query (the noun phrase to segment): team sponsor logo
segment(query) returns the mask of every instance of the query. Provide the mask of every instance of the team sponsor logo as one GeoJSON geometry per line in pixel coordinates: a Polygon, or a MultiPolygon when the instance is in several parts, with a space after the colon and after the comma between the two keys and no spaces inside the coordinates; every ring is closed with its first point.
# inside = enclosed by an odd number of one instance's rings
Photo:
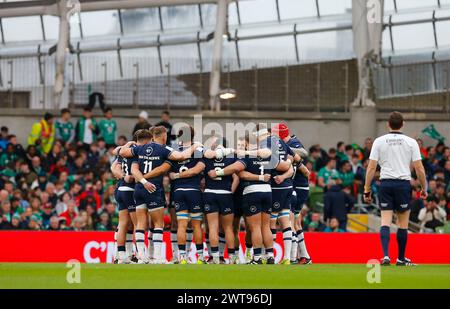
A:
{"type": "Polygon", "coordinates": [[[388,203],[381,203],[381,205],[380,203],[381,207],[385,208],[388,207],[388,203]]]}
{"type": "Polygon", "coordinates": [[[146,155],[149,156],[153,153],[153,148],[152,147],[148,147],[146,150],[146,155]]]}
{"type": "Polygon", "coordinates": [[[180,204],[175,202],[173,202],[173,205],[177,211],[180,207],[180,204]]]}
{"type": "Polygon", "coordinates": [[[205,211],[210,211],[210,205],[209,204],[205,204],[205,211]]]}
{"type": "Polygon", "coordinates": [[[215,162],[219,163],[223,161],[224,158],[222,156],[221,158],[217,158],[216,157],[215,162]]]}
{"type": "Polygon", "coordinates": [[[400,207],[404,209],[408,207],[408,204],[401,204],[400,207]]]}
{"type": "Polygon", "coordinates": [[[257,207],[253,205],[254,206],[250,206],[250,212],[255,213],[257,211],[257,207]]]}
{"type": "Polygon", "coordinates": [[[193,210],[200,210],[200,208],[201,210],[200,205],[195,205],[193,208],[193,210]]]}
{"type": "Polygon", "coordinates": [[[231,213],[231,208],[227,208],[223,211],[226,213],[231,213]]]}
{"type": "Polygon", "coordinates": [[[273,208],[276,209],[280,207],[280,203],[279,202],[275,202],[274,204],[273,202],[273,208]]]}

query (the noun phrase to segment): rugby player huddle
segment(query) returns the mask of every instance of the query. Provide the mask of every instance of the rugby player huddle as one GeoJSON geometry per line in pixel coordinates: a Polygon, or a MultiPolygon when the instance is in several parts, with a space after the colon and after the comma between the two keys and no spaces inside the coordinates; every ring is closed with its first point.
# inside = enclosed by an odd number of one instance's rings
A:
{"type": "Polygon", "coordinates": [[[306,201],[309,191],[309,172],[301,160],[308,154],[296,136],[290,136],[288,127],[284,124],[277,124],[271,130],[260,124],[251,134],[238,140],[236,149],[228,148],[224,139],[215,135],[208,138],[203,145],[193,141],[194,133],[192,126],[183,128],[178,133],[176,150],[166,145],[168,131],[163,127],[153,127],[149,130],[140,130],[135,133],[134,141],[113,150],[117,158],[111,168],[115,177],[119,179],[115,195],[119,208],[119,225],[116,234],[117,249],[116,263],[168,264],[162,254],[164,215],[166,203],[163,181],[165,174],[170,178],[169,206],[171,217],[171,239],[173,258],[170,263],[188,264],[190,260],[188,255],[193,241],[197,252],[197,264],[214,264],[225,263],[224,252],[226,245],[230,264],[239,264],[239,232],[241,217],[244,218],[246,230],[245,243],[246,247],[245,258],[247,264],[275,264],[273,244],[275,240],[278,222],[283,232],[284,253],[280,264],[311,264],[311,259],[306,249],[301,224],[301,209],[306,201]],[[204,255],[203,232],[207,243],[207,259],[204,255]],[[148,248],[145,244],[145,233],[148,229],[148,248]],[[134,251],[133,237],[137,243],[134,251]]]}

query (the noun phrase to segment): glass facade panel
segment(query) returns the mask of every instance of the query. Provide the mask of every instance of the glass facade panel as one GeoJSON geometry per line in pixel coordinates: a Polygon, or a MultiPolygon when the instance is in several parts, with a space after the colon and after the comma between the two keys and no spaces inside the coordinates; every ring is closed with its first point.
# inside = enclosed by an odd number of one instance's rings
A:
{"type": "Polygon", "coordinates": [[[25,17],[19,17],[3,18],[2,21],[4,36],[6,42],[16,42],[27,41],[34,40],[32,41],[42,40],[42,33],[40,20],[40,16],[29,16],[25,17]]]}
{"type": "Polygon", "coordinates": [[[294,19],[302,17],[312,17],[317,16],[317,12],[315,2],[315,0],[297,1],[299,0],[279,0],[280,14],[282,20],[287,19],[294,19]]]}

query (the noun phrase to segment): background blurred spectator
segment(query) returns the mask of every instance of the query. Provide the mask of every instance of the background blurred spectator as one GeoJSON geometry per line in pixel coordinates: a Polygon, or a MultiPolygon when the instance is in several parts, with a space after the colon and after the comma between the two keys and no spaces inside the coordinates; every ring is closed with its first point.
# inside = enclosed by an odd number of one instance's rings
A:
{"type": "Polygon", "coordinates": [[[346,230],[340,228],[341,225],[338,219],[333,217],[334,218],[331,218],[329,223],[327,227],[324,230],[324,232],[346,232],[346,230]]]}
{"type": "Polygon", "coordinates": [[[136,123],[132,132],[132,136],[134,136],[135,132],[141,129],[148,129],[152,126],[151,125],[148,121],[148,113],[145,111],[141,111],[138,117],[138,122],[136,123]]]}
{"type": "Polygon", "coordinates": [[[43,153],[47,154],[51,151],[55,137],[55,127],[53,122],[54,118],[51,113],[46,113],[41,121],[33,124],[28,140],[28,145],[35,145],[39,147],[43,153]]]}
{"type": "Polygon", "coordinates": [[[442,208],[438,206],[439,201],[436,196],[428,196],[425,207],[421,209],[419,213],[418,218],[423,229],[424,228],[428,228],[434,230],[438,227],[443,226],[446,220],[446,215],[447,217],[446,211],[442,208]]]}
{"type": "Polygon", "coordinates": [[[100,135],[104,140],[106,144],[106,147],[115,147],[116,145],[117,133],[117,124],[113,117],[112,109],[109,107],[105,109],[104,113],[105,119],[100,120],[99,125],[99,131],[100,135]]]}
{"type": "Polygon", "coordinates": [[[330,227],[330,220],[333,218],[339,221],[339,229],[346,231],[347,229],[348,214],[353,207],[355,203],[355,199],[349,194],[349,189],[343,190],[341,184],[342,181],[335,175],[329,184],[329,188],[324,197],[324,220],[330,227]]]}
{"type": "Polygon", "coordinates": [[[76,125],[76,139],[79,146],[84,146],[84,149],[88,150],[91,143],[97,140],[97,136],[99,133],[99,129],[98,125],[96,121],[92,116],[92,109],[89,107],[84,107],[83,114],[78,121],[76,125]]]}
{"type": "Polygon", "coordinates": [[[61,116],[60,120],[57,120],[55,124],[56,134],[56,139],[60,140],[64,145],[67,145],[73,142],[75,137],[75,132],[74,127],[71,121],[70,122],[71,117],[71,113],[69,109],[65,108],[61,110],[61,116]]]}
{"type": "Polygon", "coordinates": [[[173,135],[172,130],[172,125],[170,122],[170,112],[168,111],[163,111],[161,115],[161,121],[156,124],[155,126],[164,126],[167,130],[167,140],[166,144],[169,145],[171,145],[173,140],[175,139],[175,135],[173,135]]]}

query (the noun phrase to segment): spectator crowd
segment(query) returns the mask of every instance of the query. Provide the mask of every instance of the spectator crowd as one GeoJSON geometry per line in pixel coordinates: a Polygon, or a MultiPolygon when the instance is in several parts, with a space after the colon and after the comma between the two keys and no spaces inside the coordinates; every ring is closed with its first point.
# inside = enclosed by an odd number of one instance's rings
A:
{"type": "MultiPolygon", "coordinates": [[[[42,119],[33,125],[28,138],[28,145],[24,148],[18,141],[17,136],[6,127],[1,127],[0,136],[0,230],[96,230],[100,231],[115,230],[118,223],[118,215],[114,193],[116,181],[110,171],[111,164],[115,159],[111,151],[118,145],[123,145],[129,140],[123,135],[118,136],[118,128],[111,108],[104,108],[104,118],[99,120],[93,117],[92,108],[85,107],[82,116],[74,122],[69,109],[63,109],[57,121],[54,115],[46,113],[42,119]]],[[[134,129],[150,128],[147,113],[142,111],[134,129]]],[[[163,112],[160,124],[171,129],[169,112],[163,112]]]]}
{"type": "MultiPolygon", "coordinates": [[[[126,136],[118,134],[118,127],[111,108],[105,108],[103,120],[94,118],[90,106],[83,110],[82,116],[74,122],[69,109],[63,109],[57,120],[52,114],[46,113],[42,119],[33,125],[28,140],[28,145],[24,148],[18,141],[17,136],[6,127],[1,127],[0,138],[0,230],[16,229],[33,230],[96,230],[101,231],[114,230],[118,223],[118,215],[114,193],[116,181],[110,171],[111,164],[115,159],[112,152],[116,145],[124,145],[128,140],[126,136]]],[[[340,142],[333,148],[325,150],[318,144],[310,147],[306,165],[311,172],[310,179],[310,196],[307,207],[304,211],[304,228],[309,231],[341,232],[347,229],[347,214],[352,210],[362,194],[366,168],[373,141],[368,137],[362,146],[340,142]],[[316,205],[323,204],[323,209],[318,210],[316,205]]],[[[450,215],[450,148],[441,142],[431,147],[424,147],[422,141],[418,139],[428,180],[429,198],[423,202],[419,197],[419,182],[412,179],[411,221],[418,223],[424,231],[431,231],[443,226],[450,215]]],[[[150,127],[147,112],[142,111],[132,132],[150,127]]],[[[164,125],[171,133],[170,114],[163,111],[159,125],[164,125]]],[[[372,191],[376,195],[380,184],[378,172],[372,184],[372,191]]],[[[173,142],[174,136],[168,135],[168,143],[173,142]]],[[[167,186],[166,193],[171,190],[167,186]]]]}

